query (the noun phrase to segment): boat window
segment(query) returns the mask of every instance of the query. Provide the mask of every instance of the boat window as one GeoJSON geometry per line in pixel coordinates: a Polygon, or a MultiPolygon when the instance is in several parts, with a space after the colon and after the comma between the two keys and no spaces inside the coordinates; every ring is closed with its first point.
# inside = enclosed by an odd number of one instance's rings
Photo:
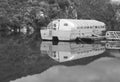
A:
{"type": "Polygon", "coordinates": [[[54,24],[54,27],[56,27],[56,24],[54,24]]]}
{"type": "Polygon", "coordinates": [[[64,59],[67,59],[69,57],[65,56],[64,55],[64,59]]]}
{"type": "Polygon", "coordinates": [[[84,35],[84,33],[81,34],[84,35]]]}
{"type": "Polygon", "coordinates": [[[55,57],[56,57],[55,53],[54,56],[55,57]]]}
{"type": "Polygon", "coordinates": [[[53,27],[53,23],[51,23],[47,26],[49,30],[50,29],[53,27]]]}
{"type": "Polygon", "coordinates": [[[55,58],[56,56],[56,52],[54,50],[53,55],[55,58]]]}
{"type": "Polygon", "coordinates": [[[66,23],[64,23],[64,26],[68,26],[68,24],[66,23]]]}
{"type": "Polygon", "coordinates": [[[56,30],[56,28],[53,28],[53,30],[56,30]]]}

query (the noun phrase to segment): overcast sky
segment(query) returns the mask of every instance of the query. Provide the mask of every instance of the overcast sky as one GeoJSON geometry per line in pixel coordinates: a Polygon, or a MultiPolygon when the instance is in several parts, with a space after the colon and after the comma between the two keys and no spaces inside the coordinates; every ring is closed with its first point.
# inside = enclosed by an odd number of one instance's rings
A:
{"type": "Polygon", "coordinates": [[[120,2],[120,0],[110,0],[113,2],[118,2],[116,3],[120,2]]]}

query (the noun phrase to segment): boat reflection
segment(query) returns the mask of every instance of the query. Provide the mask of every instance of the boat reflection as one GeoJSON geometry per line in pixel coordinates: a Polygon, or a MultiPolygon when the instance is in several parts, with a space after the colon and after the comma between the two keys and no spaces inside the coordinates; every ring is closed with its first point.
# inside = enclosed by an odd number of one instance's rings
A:
{"type": "Polygon", "coordinates": [[[73,60],[75,60],[83,58],[95,56],[103,53],[104,51],[105,53],[105,46],[101,44],[85,44],[81,43],[77,44],[72,42],[60,42],[56,45],[53,45],[52,42],[43,41],[41,44],[41,52],[46,52],[46,54],[47,54],[53,59],[56,61],[61,62],[65,62],[73,60]]]}
{"type": "Polygon", "coordinates": [[[110,41],[105,44],[106,49],[120,49],[120,41],[110,41]]]}
{"type": "Polygon", "coordinates": [[[106,48],[109,53],[110,54],[115,57],[119,59],[120,57],[120,41],[110,41],[105,44],[106,48]]]}

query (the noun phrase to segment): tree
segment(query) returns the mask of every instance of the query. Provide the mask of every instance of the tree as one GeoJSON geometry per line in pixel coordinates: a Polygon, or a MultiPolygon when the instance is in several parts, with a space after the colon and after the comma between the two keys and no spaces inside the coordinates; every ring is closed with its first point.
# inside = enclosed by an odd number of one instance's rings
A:
{"type": "Polygon", "coordinates": [[[75,2],[77,5],[78,18],[81,19],[93,19],[105,22],[107,26],[108,28],[109,26],[108,30],[115,29],[113,28],[117,21],[115,21],[115,14],[116,12],[114,8],[110,2],[109,4],[110,0],[75,0],[75,2]]]}

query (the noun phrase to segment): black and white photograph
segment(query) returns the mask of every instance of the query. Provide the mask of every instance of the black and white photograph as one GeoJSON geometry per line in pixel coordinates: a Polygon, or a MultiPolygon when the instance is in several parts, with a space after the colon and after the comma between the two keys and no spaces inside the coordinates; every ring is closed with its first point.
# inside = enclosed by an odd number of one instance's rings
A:
{"type": "Polygon", "coordinates": [[[0,82],[120,82],[120,0],[0,0],[0,82]]]}

